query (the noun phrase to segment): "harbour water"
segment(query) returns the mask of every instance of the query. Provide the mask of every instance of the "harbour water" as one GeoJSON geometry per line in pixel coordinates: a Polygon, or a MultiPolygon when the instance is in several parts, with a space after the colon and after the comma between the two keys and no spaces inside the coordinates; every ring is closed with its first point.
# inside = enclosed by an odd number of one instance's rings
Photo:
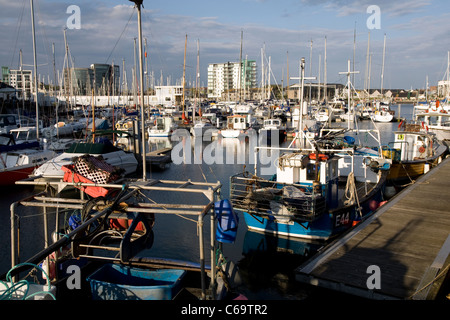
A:
{"type": "MultiPolygon", "coordinates": [[[[313,295],[312,289],[303,287],[295,281],[293,271],[324,244],[318,243],[311,243],[267,236],[247,230],[243,217],[239,214],[240,220],[236,241],[232,244],[223,244],[223,253],[226,259],[235,263],[240,269],[241,284],[238,288],[248,299],[276,299],[291,300],[305,299],[313,295]]],[[[236,139],[219,139],[212,142],[183,139],[177,141],[167,138],[159,143],[170,143],[173,148],[172,158],[178,158],[164,170],[153,170],[148,167],[147,178],[170,180],[189,180],[201,182],[222,182],[221,198],[226,199],[229,194],[229,176],[246,170],[253,173],[253,152],[250,142],[236,139]],[[182,149],[190,151],[190,156],[180,156],[182,149]]],[[[198,241],[195,222],[187,221],[174,216],[159,215],[156,219],[153,245],[143,253],[151,256],[198,261],[198,241]]],[[[15,187],[1,190],[0,203],[2,210],[0,217],[0,273],[8,272],[10,266],[10,206],[13,202],[24,198],[36,192],[32,187],[16,186],[15,187]]],[[[42,226],[43,222],[42,209],[21,208],[21,213],[25,210],[28,218],[20,220],[20,253],[22,262],[42,248],[44,239],[42,226]]],[[[382,145],[392,141],[399,122],[375,123],[380,132],[382,145]]],[[[413,109],[412,105],[402,105],[400,116],[397,104],[391,107],[396,112],[396,116],[410,121],[413,109]]],[[[371,121],[366,120],[358,123],[359,128],[364,129],[374,126],[371,121]]],[[[362,143],[370,144],[370,137],[362,133],[360,137],[362,143]]],[[[204,238],[210,239],[207,231],[204,238]]],[[[150,143],[158,143],[154,138],[150,143]]],[[[347,126],[342,121],[341,126],[347,126]]],[[[171,201],[167,198],[166,203],[171,201]]]]}

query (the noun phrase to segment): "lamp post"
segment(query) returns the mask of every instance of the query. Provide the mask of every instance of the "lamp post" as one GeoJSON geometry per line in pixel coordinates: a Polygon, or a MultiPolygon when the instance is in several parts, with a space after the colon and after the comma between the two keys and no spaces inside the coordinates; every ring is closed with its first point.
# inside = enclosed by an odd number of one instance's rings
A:
{"type": "Polygon", "coordinates": [[[141,6],[144,0],[128,0],[134,2],[138,11],[138,25],[139,49],[140,71],[140,88],[141,86],[140,94],[141,104],[140,102],[141,125],[142,159],[143,176],[143,180],[146,181],[146,155],[145,136],[145,132],[144,109],[144,92],[143,70],[142,37],[141,14],[141,6]]]}

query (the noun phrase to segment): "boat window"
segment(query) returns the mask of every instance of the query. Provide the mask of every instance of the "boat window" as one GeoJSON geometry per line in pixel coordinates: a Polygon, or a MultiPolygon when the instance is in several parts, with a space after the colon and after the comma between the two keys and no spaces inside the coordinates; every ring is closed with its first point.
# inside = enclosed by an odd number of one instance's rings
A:
{"type": "Polygon", "coordinates": [[[306,179],[309,180],[315,180],[316,168],[315,170],[316,166],[315,163],[308,163],[306,167],[306,179]]]}
{"type": "Polygon", "coordinates": [[[430,116],[432,117],[429,117],[429,123],[430,125],[434,125],[438,124],[438,117],[434,116],[430,116]]]}

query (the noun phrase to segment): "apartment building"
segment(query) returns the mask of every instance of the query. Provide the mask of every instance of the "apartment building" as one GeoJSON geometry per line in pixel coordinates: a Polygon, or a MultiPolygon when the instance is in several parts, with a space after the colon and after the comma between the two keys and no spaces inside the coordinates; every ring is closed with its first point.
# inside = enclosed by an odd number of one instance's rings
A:
{"type": "Polygon", "coordinates": [[[224,94],[231,91],[238,90],[242,91],[244,95],[246,91],[256,87],[257,83],[256,74],[256,61],[252,60],[246,60],[241,63],[237,62],[216,63],[208,65],[208,98],[213,99],[219,99],[224,98],[224,94]]]}

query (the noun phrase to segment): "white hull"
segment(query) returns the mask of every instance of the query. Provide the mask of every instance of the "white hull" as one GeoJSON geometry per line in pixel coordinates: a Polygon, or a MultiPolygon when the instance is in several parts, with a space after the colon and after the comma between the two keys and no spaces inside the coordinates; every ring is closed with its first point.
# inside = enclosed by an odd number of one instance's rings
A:
{"type": "MultiPolygon", "coordinates": [[[[70,165],[73,163],[72,158],[84,155],[86,153],[67,153],[65,152],[54,158],[48,161],[36,169],[33,174],[35,176],[42,176],[42,178],[57,179],[63,179],[64,175],[64,171],[62,170],[62,166],[70,165]]],[[[105,154],[101,154],[104,160],[110,165],[119,167],[125,170],[124,174],[127,175],[135,172],[137,168],[138,163],[133,154],[122,151],[115,151],[105,154]]],[[[90,154],[94,156],[98,156],[98,154],[90,154]]]]}
{"type": "Polygon", "coordinates": [[[391,122],[393,119],[393,115],[391,114],[374,114],[372,117],[372,119],[376,122],[391,122]]]}
{"type": "Polygon", "coordinates": [[[220,132],[223,138],[238,138],[241,134],[241,130],[227,129],[225,129],[220,132]]]}

